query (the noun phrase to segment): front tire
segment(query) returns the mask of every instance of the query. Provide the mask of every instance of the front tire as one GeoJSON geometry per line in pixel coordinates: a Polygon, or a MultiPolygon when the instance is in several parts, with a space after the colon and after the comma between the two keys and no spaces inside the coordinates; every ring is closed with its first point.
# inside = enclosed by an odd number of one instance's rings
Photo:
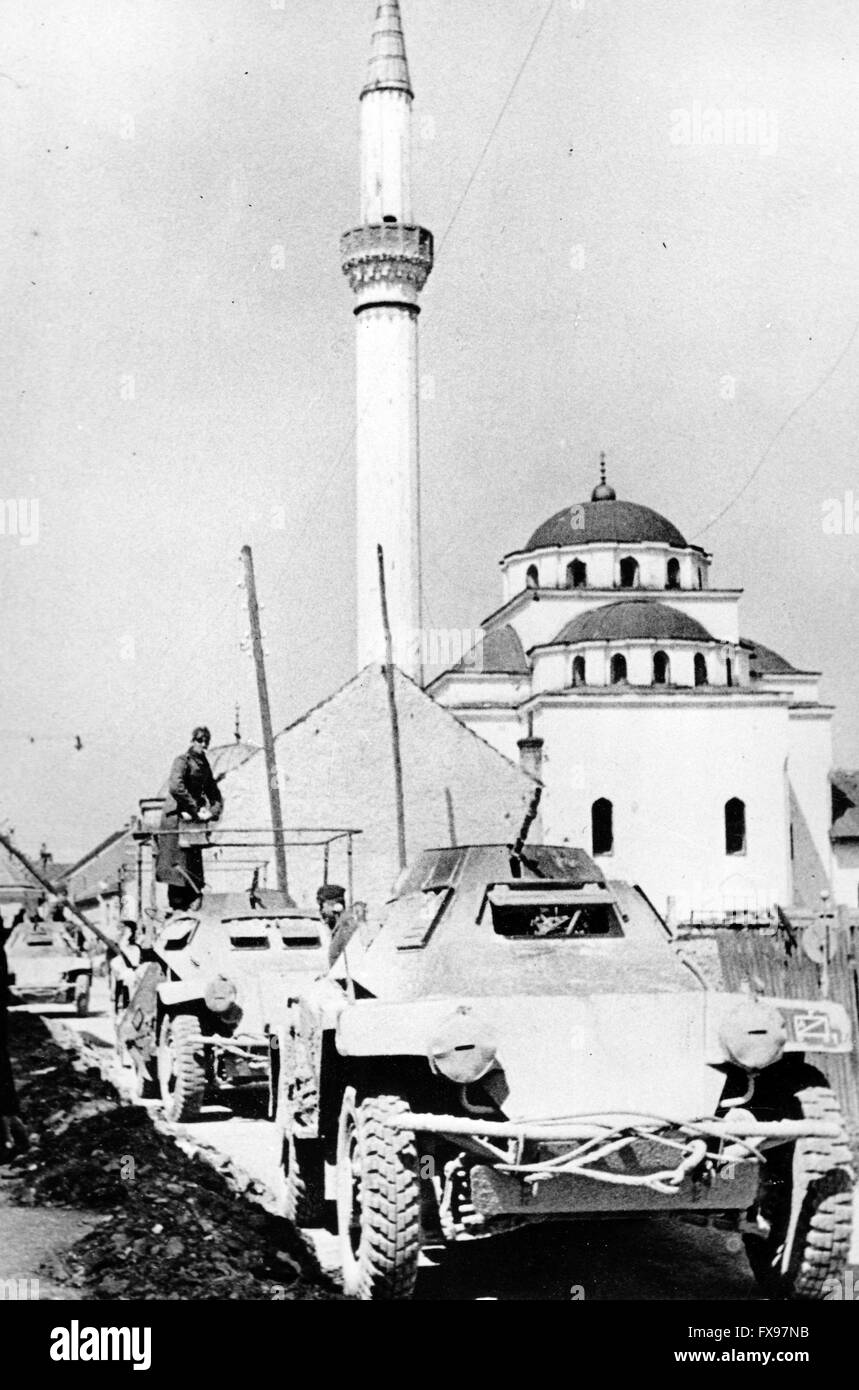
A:
{"type": "Polygon", "coordinates": [[[326,1225],[325,1176],[324,1152],[322,1142],[317,1139],[297,1139],[292,1134],[283,1141],[283,1215],[300,1229],[314,1228],[326,1225]]]}
{"type": "Polygon", "coordinates": [[[769,1234],[745,1236],[746,1252],[755,1277],[768,1298],[784,1300],[821,1300],[831,1287],[843,1278],[849,1261],[852,1225],[853,1175],[850,1150],[837,1098],[828,1086],[811,1084],[794,1093],[789,1117],[836,1123],[841,1127],[837,1138],[806,1137],[771,1151],[762,1173],[762,1190],[755,1210],[769,1225],[769,1234]]]}
{"type": "Polygon", "coordinates": [[[198,1019],[192,1015],[180,1013],[176,1015],[166,1015],[162,1023],[159,1039],[157,1068],[160,1093],[165,1116],[170,1122],[183,1123],[198,1119],[206,1087],[206,1075],[203,1055],[204,1045],[198,1019]]]}
{"type": "Polygon", "coordinates": [[[421,1245],[420,1204],[421,1199],[416,1145],[411,1130],[392,1127],[391,1120],[409,1115],[407,1103],[396,1095],[369,1096],[358,1105],[354,1090],[349,1087],[343,1098],[338,1135],[337,1170],[337,1222],[345,1293],[365,1301],[409,1299],[413,1294],[421,1245]]]}

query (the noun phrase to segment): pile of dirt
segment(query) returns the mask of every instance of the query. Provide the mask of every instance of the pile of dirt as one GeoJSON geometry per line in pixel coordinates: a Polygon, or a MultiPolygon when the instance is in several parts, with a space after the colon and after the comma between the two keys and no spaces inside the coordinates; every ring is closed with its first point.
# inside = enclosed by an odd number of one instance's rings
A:
{"type": "Polygon", "coordinates": [[[252,1300],[282,1299],[299,1300],[343,1297],[317,1269],[307,1248],[289,1223],[264,1211],[251,1197],[261,1190],[252,1182],[239,1194],[227,1178],[228,1160],[219,1172],[197,1154],[186,1154],[169,1135],[154,1129],[146,1110],[122,1103],[96,1067],[88,1067],[54,1042],[37,1016],[14,1014],[10,1017],[12,1053],[24,1115],[35,1136],[32,1149],[4,1169],[13,1201],[22,1206],[56,1205],[97,1212],[103,1218],[47,1272],[95,1299],[252,1300]]]}

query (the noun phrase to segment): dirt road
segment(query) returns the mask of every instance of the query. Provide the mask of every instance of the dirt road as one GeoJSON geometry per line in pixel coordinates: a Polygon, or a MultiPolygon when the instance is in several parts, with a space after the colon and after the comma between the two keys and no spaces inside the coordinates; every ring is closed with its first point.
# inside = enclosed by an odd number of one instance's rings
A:
{"type": "MultiPolygon", "coordinates": [[[[447,1252],[430,1251],[423,1257],[417,1298],[431,1301],[515,1300],[758,1300],[759,1294],[750,1275],[738,1237],[688,1226],[666,1218],[544,1226],[487,1241],[476,1241],[447,1252]]],[[[247,1092],[234,1113],[214,1106],[204,1110],[202,1119],[194,1125],[173,1127],[180,1142],[203,1144],[224,1155],[269,1191],[263,1205],[277,1209],[279,1185],[278,1131],[261,1115],[262,1100],[247,1092]]],[[[64,1008],[51,1011],[46,1019],[59,1033],[68,1028],[97,1055],[104,1074],[126,1095],[132,1094],[132,1073],[116,1063],[104,983],[97,982],[93,997],[93,1016],[80,1021],[64,1008]]],[[[308,1234],[321,1269],[336,1275],[338,1262],[335,1237],[318,1230],[308,1234]]],[[[854,1262],[859,1266],[859,1247],[854,1252],[854,1262]]],[[[155,1101],[147,1105],[158,1112],[155,1101]]]]}

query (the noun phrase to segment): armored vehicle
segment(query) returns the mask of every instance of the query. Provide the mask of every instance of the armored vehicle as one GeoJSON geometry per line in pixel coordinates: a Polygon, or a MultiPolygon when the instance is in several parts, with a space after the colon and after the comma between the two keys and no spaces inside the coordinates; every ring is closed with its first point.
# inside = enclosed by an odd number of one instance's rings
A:
{"type": "Polygon", "coordinates": [[[135,1065],[143,1094],[159,1094],[168,1119],[187,1122],[197,1118],[207,1090],[218,1089],[222,1101],[233,1087],[255,1082],[269,1083],[268,1022],[282,1013],[285,998],[299,988],[299,980],[309,981],[327,965],[327,932],[314,912],[298,908],[288,895],[272,890],[252,890],[247,893],[206,893],[197,909],[167,918],[151,945],[140,948],[140,962],[130,982],[127,971],[116,975],[117,1038],[121,1055],[135,1065]]]}
{"type": "Polygon", "coordinates": [[[413,1293],[421,1245],[496,1234],[527,1222],[661,1213],[734,1230],[742,1236],[753,1272],[769,1296],[818,1299],[845,1268],[850,1244],[853,1173],[838,1102],[814,1062],[815,1055],[851,1051],[850,1023],[844,1007],[825,1000],[770,998],[715,990],[679,953],[665,925],[639,888],[607,879],[580,849],[542,846],[514,852],[500,845],[426,851],[404,875],[379,924],[362,922],[354,911],[339,925],[329,952],[331,970],[302,998],[293,999],[277,1042],[286,1213],[300,1225],[336,1224],[346,1292],[364,1299],[406,1298],[413,1293]]]}
{"type": "Polygon", "coordinates": [[[14,998],[20,1002],[33,1001],[74,1004],[77,1014],[82,1017],[88,1014],[93,971],[91,959],[80,946],[76,927],[59,922],[23,922],[11,932],[6,947],[9,970],[9,983],[14,998]]]}

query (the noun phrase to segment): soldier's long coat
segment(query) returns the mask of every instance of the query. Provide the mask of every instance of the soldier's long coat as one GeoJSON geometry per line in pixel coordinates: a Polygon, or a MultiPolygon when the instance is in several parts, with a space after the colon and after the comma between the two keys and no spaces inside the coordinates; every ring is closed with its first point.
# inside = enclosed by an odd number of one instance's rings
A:
{"type": "Polygon", "coordinates": [[[204,885],[202,850],[198,848],[180,848],[178,834],[182,813],[186,813],[196,822],[201,807],[208,806],[214,819],[219,819],[223,806],[222,797],[205,754],[192,748],[173,761],[159,829],[156,874],[157,881],[178,886],[188,886],[189,880],[201,891],[204,885]]]}

